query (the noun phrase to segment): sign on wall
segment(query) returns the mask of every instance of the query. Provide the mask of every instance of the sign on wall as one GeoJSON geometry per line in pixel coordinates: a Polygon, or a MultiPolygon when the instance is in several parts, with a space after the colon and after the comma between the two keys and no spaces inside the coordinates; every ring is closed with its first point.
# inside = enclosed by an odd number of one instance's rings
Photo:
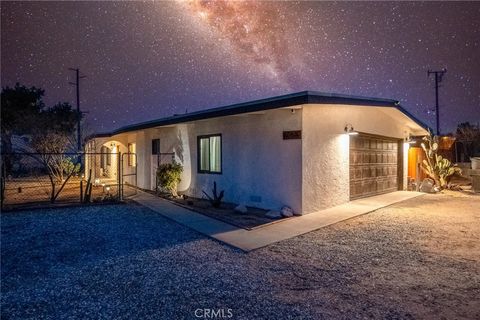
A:
{"type": "Polygon", "coordinates": [[[283,131],[283,138],[284,140],[297,139],[301,139],[301,130],[296,130],[294,131],[283,131]]]}

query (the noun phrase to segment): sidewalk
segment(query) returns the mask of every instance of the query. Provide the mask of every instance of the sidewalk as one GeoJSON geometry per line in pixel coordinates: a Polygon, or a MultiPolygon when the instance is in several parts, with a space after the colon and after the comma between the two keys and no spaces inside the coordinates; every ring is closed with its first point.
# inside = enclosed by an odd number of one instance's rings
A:
{"type": "Polygon", "coordinates": [[[416,192],[400,191],[352,201],[348,203],[274,224],[260,228],[248,231],[173,204],[165,200],[145,192],[139,191],[137,195],[133,196],[132,200],[168,218],[208,236],[247,252],[283,240],[316,230],[323,227],[361,215],[371,212],[389,205],[422,195],[422,193],[416,192]]]}

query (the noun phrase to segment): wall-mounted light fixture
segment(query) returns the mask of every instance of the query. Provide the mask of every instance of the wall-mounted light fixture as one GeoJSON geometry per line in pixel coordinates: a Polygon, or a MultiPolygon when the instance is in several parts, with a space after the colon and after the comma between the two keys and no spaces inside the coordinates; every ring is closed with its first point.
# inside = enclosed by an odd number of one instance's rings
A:
{"type": "Polygon", "coordinates": [[[112,149],[116,147],[115,141],[114,143],[113,141],[110,145],[112,149]]]}
{"type": "Polygon", "coordinates": [[[406,136],[405,141],[405,143],[409,144],[413,144],[416,143],[416,140],[414,139],[413,138],[410,133],[409,135],[408,133],[408,136],[406,136]]]}
{"type": "Polygon", "coordinates": [[[358,132],[354,130],[354,126],[353,128],[352,124],[346,124],[344,128],[344,130],[347,134],[352,135],[358,135],[358,132]]]}

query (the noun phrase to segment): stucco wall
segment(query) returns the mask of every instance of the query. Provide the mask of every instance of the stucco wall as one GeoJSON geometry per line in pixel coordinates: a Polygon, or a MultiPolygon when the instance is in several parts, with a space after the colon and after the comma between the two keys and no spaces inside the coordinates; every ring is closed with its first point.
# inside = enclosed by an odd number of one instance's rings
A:
{"type": "Polygon", "coordinates": [[[279,209],[284,205],[288,205],[296,211],[301,212],[301,140],[283,140],[283,130],[301,130],[301,109],[293,113],[288,109],[279,109],[262,113],[209,119],[158,130],[162,152],[175,152],[177,161],[181,162],[185,168],[178,188],[180,192],[197,197],[202,197],[202,189],[210,194],[215,180],[219,190],[225,190],[225,201],[244,204],[269,209],[279,209]],[[197,136],[202,135],[213,134],[222,133],[222,174],[213,174],[197,173],[197,136]]]}
{"type": "MultiPolygon", "coordinates": [[[[158,128],[153,128],[115,136],[111,138],[98,139],[97,148],[103,143],[117,142],[122,153],[127,152],[126,147],[129,142],[136,143],[138,165],[137,170],[137,185],[142,188],[155,189],[155,171],[157,158],[151,154],[151,139],[160,139],[160,152],[165,153],[174,152],[176,161],[181,162],[185,168],[178,188],[180,192],[196,197],[202,197],[202,189],[210,193],[215,180],[220,190],[225,190],[225,201],[269,209],[278,209],[285,204],[291,207],[297,212],[309,213],[344,203],[349,201],[349,137],[344,131],[345,124],[350,122],[357,131],[402,139],[407,133],[422,134],[413,122],[394,108],[332,105],[316,105],[308,104],[292,113],[290,109],[278,109],[252,114],[223,117],[158,128]],[[197,171],[197,136],[222,133],[222,174],[204,174],[197,171]],[[302,130],[302,140],[283,140],[282,131],[302,130]]],[[[408,146],[404,146],[404,186],[406,186],[408,146]]],[[[167,156],[163,156],[163,162],[170,161],[167,156]]],[[[127,172],[133,169],[127,167],[127,172]]]]}
{"type": "MultiPolygon", "coordinates": [[[[405,122],[400,119],[393,108],[389,108],[357,106],[327,105],[304,105],[302,115],[303,121],[302,160],[303,167],[302,184],[303,213],[310,213],[344,203],[349,202],[349,136],[343,131],[346,123],[352,124],[356,131],[403,139],[410,130],[411,121],[405,118],[405,122]]],[[[404,182],[406,179],[407,166],[404,165],[404,182]]],[[[408,149],[404,148],[404,159],[407,158],[408,149]]]]}
{"type": "MultiPolygon", "coordinates": [[[[212,188],[213,181],[217,181],[219,187],[225,189],[227,201],[270,209],[279,209],[284,205],[288,205],[298,212],[302,212],[301,197],[301,140],[283,140],[283,131],[292,130],[301,130],[301,111],[299,110],[292,114],[290,110],[282,109],[269,111],[264,114],[258,114],[199,122],[195,124],[195,131],[197,135],[216,133],[222,133],[222,165],[223,175],[201,174],[195,174],[193,181],[198,193],[201,189],[208,190],[212,188]]],[[[194,145],[196,150],[196,137],[190,135],[190,146],[194,145]]],[[[192,153],[196,168],[197,151],[192,153]]]]}

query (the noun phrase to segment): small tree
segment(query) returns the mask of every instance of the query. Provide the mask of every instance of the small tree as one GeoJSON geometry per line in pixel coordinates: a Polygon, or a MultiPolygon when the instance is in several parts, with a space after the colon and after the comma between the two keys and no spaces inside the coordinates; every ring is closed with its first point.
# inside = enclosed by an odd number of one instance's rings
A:
{"type": "Polygon", "coordinates": [[[178,184],[181,180],[181,175],[183,171],[183,166],[178,163],[174,162],[173,163],[161,164],[157,169],[156,173],[158,186],[167,191],[171,193],[174,197],[178,196],[177,192],[177,188],[178,184]]]}
{"type": "Polygon", "coordinates": [[[421,145],[425,153],[426,158],[423,162],[421,167],[428,176],[434,180],[435,184],[442,189],[446,188],[452,175],[456,173],[461,173],[461,170],[450,162],[450,161],[437,154],[438,150],[438,136],[433,136],[429,131],[429,135],[424,137],[423,140],[424,141],[421,145]]]}
{"type": "MultiPolygon", "coordinates": [[[[51,185],[50,201],[54,203],[60,193],[73,175],[78,173],[81,167],[80,163],[74,163],[75,160],[70,157],[66,153],[76,149],[71,143],[75,130],[79,115],[76,111],[72,110],[71,106],[67,103],[60,103],[52,107],[41,112],[38,118],[38,122],[31,136],[31,146],[34,151],[40,155],[36,158],[46,169],[51,185]]],[[[75,162],[79,162],[76,158],[75,162]]]]}
{"type": "Polygon", "coordinates": [[[65,154],[68,143],[68,138],[64,135],[51,132],[33,135],[32,146],[39,154],[36,158],[46,169],[51,185],[50,200],[53,204],[62,190],[72,176],[80,171],[80,163],[74,164],[73,159],[65,154]]]}
{"type": "Polygon", "coordinates": [[[1,148],[4,155],[2,163],[5,167],[6,172],[10,172],[12,167],[13,157],[12,153],[15,151],[12,144],[12,139],[14,135],[26,135],[31,134],[36,124],[36,120],[44,106],[42,99],[44,94],[44,90],[34,87],[28,88],[18,83],[12,88],[8,87],[2,88],[1,97],[1,106],[0,110],[1,118],[1,148]]]}
{"type": "Polygon", "coordinates": [[[71,105],[67,103],[60,103],[46,109],[42,99],[44,95],[44,90],[34,87],[28,88],[17,83],[14,88],[4,87],[1,93],[1,137],[2,153],[6,153],[2,163],[6,172],[10,172],[12,167],[13,153],[17,151],[25,152],[43,165],[49,177],[52,186],[50,200],[54,202],[72,175],[80,171],[80,164],[74,164],[73,159],[66,156],[66,152],[76,150],[72,143],[75,139],[75,130],[78,122],[81,118],[81,114],[72,109],[71,105]],[[21,147],[17,145],[13,146],[12,139],[14,135],[30,137],[30,143],[21,147]]]}

